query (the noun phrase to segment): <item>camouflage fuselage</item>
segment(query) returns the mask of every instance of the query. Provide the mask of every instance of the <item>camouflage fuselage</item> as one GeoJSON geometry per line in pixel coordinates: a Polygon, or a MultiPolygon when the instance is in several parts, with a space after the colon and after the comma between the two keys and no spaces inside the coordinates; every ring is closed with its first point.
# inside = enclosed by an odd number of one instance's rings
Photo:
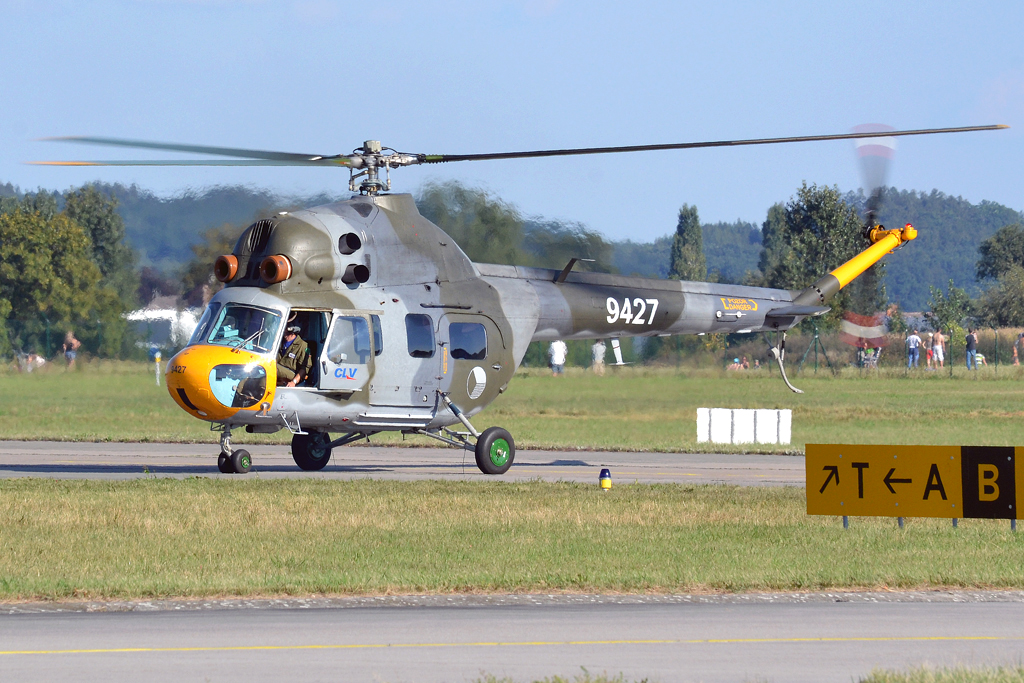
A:
{"type": "Polygon", "coordinates": [[[797,291],[571,272],[560,282],[557,270],[473,263],[449,236],[418,213],[411,195],[360,196],[343,202],[277,216],[249,227],[236,244],[237,272],[210,304],[244,304],[278,312],[283,319],[295,311],[324,316],[324,320],[345,315],[379,319],[380,335],[359,369],[329,365],[321,360],[324,339],[309,339],[320,374],[309,387],[274,388],[273,356],[284,330],[282,326],[268,351],[263,354],[193,343],[168,363],[168,386],[178,405],[195,416],[233,426],[248,425],[255,431],[275,431],[286,426],[337,431],[371,431],[443,427],[456,423],[456,418],[438,399],[443,392],[469,415],[477,413],[504,391],[532,341],[788,329],[809,313],[792,307],[797,291]],[[264,396],[252,406],[234,409],[210,398],[211,369],[231,354],[246,355],[245,363],[264,363],[269,378],[264,396]],[[482,325],[486,332],[486,356],[471,358],[451,357],[448,329],[454,323],[482,325]],[[413,357],[407,327],[409,316],[429,316],[437,349],[430,357],[413,357]],[[291,277],[270,285],[260,274],[260,263],[272,254],[287,257],[291,277]],[[351,381],[332,388],[324,373],[329,371],[351,381]],[[357,234],[360,247],[347,254],[345,235],[357,234]],[[364,282],[352,280],[353,267],[364,266],[369,273],[364,282]]]}

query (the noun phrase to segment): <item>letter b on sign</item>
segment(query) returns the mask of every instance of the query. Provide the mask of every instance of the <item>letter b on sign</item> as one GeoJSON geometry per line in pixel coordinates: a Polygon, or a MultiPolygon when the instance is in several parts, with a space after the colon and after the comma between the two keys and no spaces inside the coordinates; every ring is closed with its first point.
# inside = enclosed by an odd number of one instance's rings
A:
{"type": "Polygon", "coordinates": [[[979,487],[978,494],[979,501],[996,501],[999,497],[999,488],[997,482],[999,474],[999,470],[995,465],[982,463],[978,465],[978,483],[979,487]]]}
{"type": "Polygon", "coordinates": [[[964,518],[983,518],[1014,519],[1016,516],[1014,447],[962,447],[961,470],[963,489],[964,518]]]}

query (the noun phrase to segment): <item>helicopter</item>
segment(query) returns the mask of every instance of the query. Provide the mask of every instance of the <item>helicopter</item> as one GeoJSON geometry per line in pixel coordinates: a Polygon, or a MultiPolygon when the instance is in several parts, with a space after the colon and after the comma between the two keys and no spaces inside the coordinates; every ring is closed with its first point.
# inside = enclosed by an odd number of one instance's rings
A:
{"type": "Polygon", "coordinates": [[[451,237],[420,214],[411,194],[391,193],[390,171],[410,165],[854,139],[866,142],[901,136],[995,130],[1005,125],[913,130],[868,130],[830,135],[460,155],[403,153],[370,140],[349,154],[319,155],[95,137],[48,138],[64,142],[202,154],[232,159],[33,162],[46,165],[103,166],[321,166],[349,168],[351,199],[260,219],[244,230],[231,253],[218,256],[212,270],[224,287],[212,297],[186,347],[167,362],[166,387],[177,406],[221,432],[218,468],[223,473],[247,473],[253,465],[249,451],[231,446],[232,430],[263,434],[289,430],[293,459],[301,470],[318,471],[328,464],[333,449],[382,432],[417,434],[475,453],[477,468],[489,475],[504,474],[515,461],[515,438],[497,425],[479,431],[470,420],[505,391],[532,341],[723,333],[778,333],[769,348],[788,387],[797,392],[785,374],[785,332],[805,319],[829,312],[829,299],[878,260],[918,236],[912,224],[892,230],[875,224],[876,193],[870,198],[866,234],[871,246],[801,290],[644,278],[573,270],[582,258],[571,258],[561,270],[472,262],[451,237]],[[307,344],[312,363],[296,386],[279,386],[277,358],[284,336],[295,333],[307,344]]]}

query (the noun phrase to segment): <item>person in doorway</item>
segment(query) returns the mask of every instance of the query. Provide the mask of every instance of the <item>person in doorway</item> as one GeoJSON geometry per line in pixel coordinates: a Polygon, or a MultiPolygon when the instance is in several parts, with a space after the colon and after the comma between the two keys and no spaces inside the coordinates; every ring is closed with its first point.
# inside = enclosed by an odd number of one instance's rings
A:
{"type": "Polygon", "coordinates": [[[945,338],[939,329],[936,331],[932,340],[932,344],[933,360],[938,368],[944,367],[944,354],[945,338]]]}
{"type": "Polygon", "coordinates": [[[973,328],[969,328],[968,333],[965,338],[966,346],[966,365],[968,370],[972,369],[977,370],[977,336],[975,331],[973,328]]]}
{"type": "Polygon", "coordinates": [[[312,362],[308,345],[299,335],[301,329],[300,325],[289,324],[277,356],[277,386],[294,387],[302,383],[308,376],[312,368],[312,362]]]}
{"type": "Polygon", "coordinates": [[[75,338],[73,331],[68,330],[66,334],[62,348],[67,364],[67,369],[72,369],[74,366],[78,351],[81,345],[80,341],[75,338]]]}
{"type": "Polygon", "coordinates": [[[912,367],[914,368],[918,367],[919,357],[919,352],[922,341],[918,333],[918,330],[914,330],[912,334],[908,336],[906,342],[908,349],[908,369],[912,367]]]}
{"type": "Polygon", "coordinates": [[[549,352],[549,360],[551,369],[554,377],[558,377],[564,374],[564,368],[567,356],[567,346],[563,340],[556,340],[550,343],[549,352]]]}
{"type": "Polygon", "coordinates": [[[602,339],[598,339],[592,346],[592,350],[593,370],[595,375],[600,376],[605,376],[605,363],[606,345],[602,339]]]}

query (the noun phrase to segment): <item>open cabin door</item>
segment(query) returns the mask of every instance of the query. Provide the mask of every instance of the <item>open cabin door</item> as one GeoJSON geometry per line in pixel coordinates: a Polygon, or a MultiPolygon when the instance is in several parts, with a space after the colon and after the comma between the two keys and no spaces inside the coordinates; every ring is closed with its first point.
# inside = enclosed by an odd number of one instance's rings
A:
{"type": "Polygon", "coordinates": [[[373,372],[373,364],[375,345],[373,321],[369,312],[335,309],[328,332],[326,342],[318,360],[320,373],[318,388],[322,390],[350,392],[362,390],[367,384],[373,372]]]}

